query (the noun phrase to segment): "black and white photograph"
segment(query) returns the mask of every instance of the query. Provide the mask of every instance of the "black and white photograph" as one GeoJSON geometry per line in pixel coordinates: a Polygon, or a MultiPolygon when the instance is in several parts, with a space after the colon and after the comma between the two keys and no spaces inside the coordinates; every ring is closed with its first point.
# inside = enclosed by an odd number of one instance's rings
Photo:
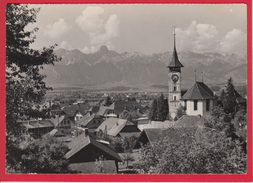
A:
{"type": "Polygon", "coordinates": [[[242,3],[185,4],[181,3],[125,4],[9,4],[5,6],[6,49],[5,86],[5,142],[5,174],[247,174],[247,5],[242,3]]]}

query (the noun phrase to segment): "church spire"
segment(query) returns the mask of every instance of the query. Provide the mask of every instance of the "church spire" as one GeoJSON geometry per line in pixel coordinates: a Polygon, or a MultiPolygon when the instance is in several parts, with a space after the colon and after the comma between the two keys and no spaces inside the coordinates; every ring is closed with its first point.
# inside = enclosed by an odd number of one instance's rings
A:
{"type": "Polygon", "coordinates": [[[176,49],[176,37],[175,39],[176,34],[175,29],[175,25],[174,28],[174,46],[173,55],[170,63],[168,67],[169,68],[177,67],[178,68],[184,67],[179,60],[178,57],[176,49]]]}

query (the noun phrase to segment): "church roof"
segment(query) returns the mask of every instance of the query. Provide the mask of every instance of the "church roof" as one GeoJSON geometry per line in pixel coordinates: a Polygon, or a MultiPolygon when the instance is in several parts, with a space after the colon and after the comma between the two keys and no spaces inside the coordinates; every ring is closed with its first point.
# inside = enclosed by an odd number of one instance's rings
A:
{"type": "Polygon", "coordinates": [[[200,100],[215,99],[215,97],[212,90],[205,84],[202,82],[195,82],[193,86],[188,89],[186,93],[182,96],[181,100],[200,100]]]}
{"type": "Polygon", "coordinates": [[[176,49],[175,37],[175,33],[174,36],[174,46],[173,55],[170,63],[168,67],[169,68],[176,67],[180,67],[178,68],[184,67],[179,60],[178,57],[176,49]]]}

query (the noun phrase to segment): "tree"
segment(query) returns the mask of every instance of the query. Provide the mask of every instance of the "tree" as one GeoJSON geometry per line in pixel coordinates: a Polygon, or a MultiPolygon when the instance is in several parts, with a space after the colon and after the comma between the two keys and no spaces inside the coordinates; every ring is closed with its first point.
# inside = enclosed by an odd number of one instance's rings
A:
{"type": "Polygon", "coordinates": [[[128,165],[129,161],[134,161],[134,157],[132,156],[130,152],[126,152],[128,153],[124,153],[122,159],[123,157],[123,161],[127,163],[126,169],[127,167],[128,169],[128,165]]]}
{"type": "Polygon", "coordinates": [[[20,161],[15,165],[15,172],[18,173],[71,173],[71,172],[68,168],[68,161],[64,157],[68,150],[68,148],[65,144],[64,142],[60,141],[55,138],[48,135],[47,135],[43,137],[44,138],[33,140],[35,139],[33,139],[29,141],[28,140],[24,141],[19,144],[19,154],[20,152],[22,156],[12,157],[20,161]]]}
{"type": "Polygon", "coordinates": [[[149,113],[149,118],[150,120],[159,121],[163,121],[167,119],[169,111],[168,103],[167,98],[166,99],[162,93],[156,98],[158,99],[153,100],[149,113]]]}
{"type": "Polygon", "coordinates": [[[157,100],[156,99],[154,100],[153,101],[150,108],[149,113],[149,119],[152,120],[156,120],[157,108],[157,100]]]}
{"type": "Polygon", "coordinates": [[[23,115],[30,117],[38,117],[38,108],[35,107],[45,98],[46,91],[50,89],[43,80],[47,76],[40,74],[40,70],[43,69],[43,65],[48,64],[54,64],[54,62],[60,60],[53,52],[56,45],[47,48],[43,48],[42,51],[31,49],[30,46],[35,40],[34,33],[39,29],[37,28],[30,31],[25,30],[25,27],[30,23],[36,23],[36,16],[39,11],[39,9],[30,8],[29,10],[28,5],[14,4],[7,4],[6,7],[6,140],[6,166],[8,167],[15,157],[16,153],[14,150],[18,147],[21,140],[20,135],[21,129],[17,121],[23,115]]]}
{"type": "Polygon", "coordinates": [[[232,121],[233,126],[234,124],[235,130],[236,135],[237,135],[241,138],[242,138],[244,142],[247,142],[247,114],[246,110],[242,109],[238,111],[235,115],[233,120],[232,121]]]}
{"type": "Polygon", "coordinates": [[[224,133],[210,128],[201,128],[203,129],[198,131],[199,136],[190,137],[193,140],[189,141],[185,141],[189,138],[189,136],[183,134],[178,140],[178,142],[174,143],[169,142],[166,138],[161,139],[151,145],[144,146],[140,149],[140,153],[138,158],[134,165],[135,168],[140,169],[144,171],[144,173],[165,174],[173,174],[177,173],[184,174],[207,174],[214,173],[218,174],[239,173],[245,173],[247,160],[246,156],[238,142],[226,137],[224,133]]]}
{"type": "Polygon", "coordinates": [[[228,114],[229,113],[234,114],[232,113],[236,112],[236,106],[237,106],[235,90],[233,84],[232,85],[232,80],[231,76],[228,80],[223,101],[223,107],[224,111],[228,114]]]}
{"type": "Polygon", "coordinates": [[[157,119],[158,121],[162,121],[166,120],[168,113],[168,102],[166,98],[164,97],[163,93],[161,93],[157,100],[157,119]]]}
{"type": "Polygon", "coordinates": [[[104,106],[110,106],[112,103],[111,99],[108,95],[107,98],[106,98],[104,106]]]}
{"type": "Polygon", "coordinates": [[[141,117],[141,116],[137,110],[133,111],[129,111],[125,110],[120,114],[120,118],[130,120],[128,121],[136,122],[134,120],[140,117],[141,117]]]}
{"type": "Polygon", "coordinates": [[[184,107],[180,105],[181,106],[177,109],[176,116],[177,119],[181,118],[183,115],[187,115],[186,114],[184,107]]]}

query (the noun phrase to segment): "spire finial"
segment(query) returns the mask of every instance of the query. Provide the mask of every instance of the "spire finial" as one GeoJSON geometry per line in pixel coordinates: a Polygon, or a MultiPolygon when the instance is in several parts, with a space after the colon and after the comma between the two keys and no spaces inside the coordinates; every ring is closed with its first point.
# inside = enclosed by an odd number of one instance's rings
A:
{"type": "Polygon", "coordinates": [[[196,69],[195,71],[195,83],[196,81],[196,69]]]}
{"type": "Polygon", "coordinates": [[[203,81],[203,71],[201,72],[202,78],[202,83],[203,81]]]}
{"type": "Polygon", "coordinates": [[[176,34],[175,30],[175,26],[173,26],[174,30],[173,29],[174,39],[174,50],[176,47],[176,43],[175,38],[176,34]]]}

